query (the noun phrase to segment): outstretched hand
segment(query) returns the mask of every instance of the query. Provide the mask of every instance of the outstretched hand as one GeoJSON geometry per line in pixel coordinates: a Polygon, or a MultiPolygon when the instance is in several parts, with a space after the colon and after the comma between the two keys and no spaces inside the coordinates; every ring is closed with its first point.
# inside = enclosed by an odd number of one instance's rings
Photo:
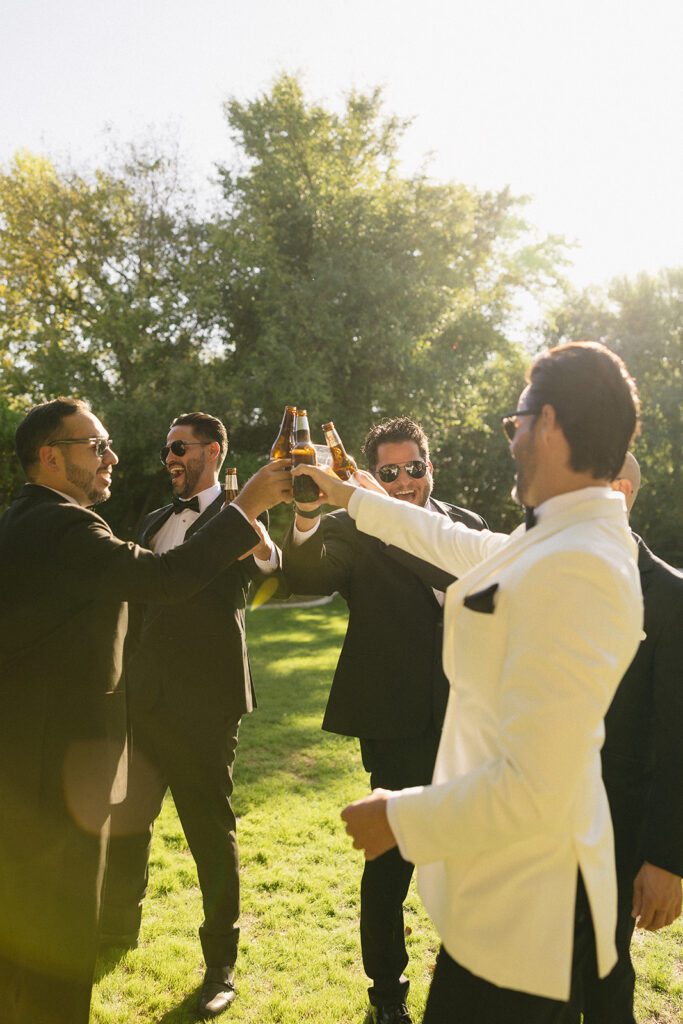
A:
{"type": "Polygon", "coordinates": [[[270,462],[257,471],[246,483],[233,501],[252,522],[262,513],[280,502],[289,502],[293,499],[290,468],[291,460],[283,459],[270,462]]]}
{"type": "Polygon", "coordinates": [[[311,476],[320,491],[317,503],[311,503],[310,507],[315,507],[315,504],[328,504],[340,507],[347,508],[351,497],[357,488],[376,491],[386,494],[384,490],[367,471],[356,470],[348,482],[341,481],[330,467],[321,467],[302,464],[292,469],[292,476],[305,475],[311,476]]]}

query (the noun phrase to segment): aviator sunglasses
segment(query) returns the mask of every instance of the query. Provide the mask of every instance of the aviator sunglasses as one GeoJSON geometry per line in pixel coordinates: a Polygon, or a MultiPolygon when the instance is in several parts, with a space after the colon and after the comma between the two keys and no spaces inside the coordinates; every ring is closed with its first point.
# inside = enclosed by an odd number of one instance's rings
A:
{"type": "Polygon", "coordinates": [[[93,450],[98,458],[102,458],[107,449],[113,450],[113,441],[111,438],[91,437],[86,438],[66,439],[59,439],[48,443],[48,446],[76,444],[93,444],[93,450]]]}
{"type": "Polygon", "coordinates": [[[171,444],[163,447],[160,451],[161,462],[165,465],[168,454],[171,452],[178,457],[184,456],[188,447],[196,445],[205,446],[214,442],[186,442],[179,440],[174,440],[171,444]]]}
{"type": "Polygon", "coordinates": [[[400,463],[386,464],[376,470],[375,475],[384,483],[389,483],[395,481],[398,477],[402,466],[411,479],[420,479],[424,477],[427,471],[427,464],[422,460],[418,459],[400,463]]]}
{"type": "Polygon", "coordinates": [[[512,442],[519,426],[518,419],[521,417],[531,415],[538,415],[538,410],[519,410],[513,413],[501,417],[502,427],[508,441],[512,442]]]}

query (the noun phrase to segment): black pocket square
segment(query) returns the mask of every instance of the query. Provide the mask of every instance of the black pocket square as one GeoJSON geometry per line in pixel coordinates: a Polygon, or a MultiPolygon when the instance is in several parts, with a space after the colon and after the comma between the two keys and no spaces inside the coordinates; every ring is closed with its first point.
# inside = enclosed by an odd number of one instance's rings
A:
{"type": "Polygon", "coordinates": [[[498,589],[498,583],[495,583],[483,590],[469,595],[464,598],[464,606],[469,609],[478,612],[489,614],[494,613],[494,595],[498,589]]]}

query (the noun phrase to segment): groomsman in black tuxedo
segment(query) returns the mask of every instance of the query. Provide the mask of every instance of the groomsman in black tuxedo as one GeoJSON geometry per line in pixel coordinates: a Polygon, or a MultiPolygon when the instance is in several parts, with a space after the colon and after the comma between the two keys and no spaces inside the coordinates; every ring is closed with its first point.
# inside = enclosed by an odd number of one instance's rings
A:
{"type": "MultiPolygon", "coordinates": [[[[633,1009],[635,974],[629,951],[634,926],[654,932],[672,923],[681,914],[683,863],[683,746],[680,739],[683,722],[683,642],[681,628],[683,621],[683,574],[654,555],[639,536],[634,535],[638,545],[638,565],[644,602],[644,639],[617,690],[605,720],[606,739],[602,750],[603,775],[613,821],[618,889],[617,964],[605,978],[592,980],[584,1010],[584,1024],[635,1024],[633,1009]]],[[[622,492],[630,513],[641,483],[640,466],[629,452],[612,488],[622,492]]]]}
{"type": "Polygon", "coordinates": [[[83,402],[64,397],[33,408],[16,430],[16,450],[29,482],[0,521],[0,780],[0,1015],[4,1024],[87,1024],[97,941],[97,928],[112,803],[123,798],[126,784],[126,709],[122,678],[123,643],[127,627],[127,601],[131,599],[169,605],[203,588],[211,579],[262,542],[262,535],[251,524],[264,509],[291,497],[289,474],[267,465],[247,483],[235,506],[225,509],[181,548],[159,555],[118,539],[92,507],[109,497],[112,472],[118,460],[104,426],[83,402]]]}
{"type": "MultiPolygon", "coordinates": [[[[266,574],[280,574],[280,553],[268,536],[265,516],[261,542],[248,558],[232,561],[206,588],[170,609],[154,603],[134,608],[126,658],[133,750],[127,799],[114,811],[102,924],[102,944],[128,946],[137,944],[142,902],[147,886],[148,862],[153,823],[160,810],[166,789],[170,788],[187,841],[197,865],[205,918],[199,930],[206,967],[199,1008],[203,1019],[220,1014],[235,997],[234,976],[239,934],[239,868],[235,818],[230,802],[234,761],[241,717],[256,705],[246,647],[244,614],[250,583],[266,574]]],[[[139,542],[157,553],[178,549],[219,514],[225,498],[218,476],[229,445],[224,423],[209,414],[198,412],[179,415],[172,423],[160,458],[171,476],[172,502],[144,517],[139,542]]]]}
{"type": "MultiPolygon", "coordinates": [[[[441,665],[444,591],[454,578],[417,558],[359,532],[346,511],[336,511],[320,519],[320,510],[309,505],[297,505],[295,523],[284,543],[284,570],[292,590],[305,594],[341,593],[349,607],[349,623],[323,722],[324,730],[359,737],[363,763],[370,776],[371,786],[393,789],[430,784],[449,690],[441,665]]],[[[410,1024],[406,1001],[409,983],[403,972],[409,963],[404,938],[403,905],[414,868],[395,849],[365,864],[361,884],[361,946],[365,972],[371,980],[369,1018],[377,1024],[410,1024]]],[[[433,482],[428,440],[421,426],[405,416],[376,425],[369,433],[363,445],[369,468],[388,494],[410,504],[424,506],[477,530],[487,525],[479,515],[431,497],[433,482]]]]}

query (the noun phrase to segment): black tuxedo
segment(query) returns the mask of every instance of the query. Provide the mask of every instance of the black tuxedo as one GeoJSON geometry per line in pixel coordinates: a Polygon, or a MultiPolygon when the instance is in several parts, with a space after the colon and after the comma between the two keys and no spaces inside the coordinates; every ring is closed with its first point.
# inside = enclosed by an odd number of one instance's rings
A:
{"type": "MultiPolygon", "coordinates": [[[[206,916],[199,932],[207,966],[233,965],[237,954],[239,903],[239,869],[234,815],[229,801],[240,716],[256,705],[247,652],[244,612],[251,580],[261,576],[252,557],[232,563],[201,592],[170,609],[152,604],[135,609],[126,655],[133,751],[128,798],[112,816],[112,837],[102,925],[103,935],[135,938],[139,929],[142,900],[146,891],[148,859],[153,823],[161,807],[166,788],[170,788],[187,841],[197,865],[206,916]]],[[[141,526],[141,542],[149,544],[172,513],[171,504],[148,515],[141,526]]],[[[222,494],[187,528],[185,543],[219,512],[224,500],[222,494]]]]}
{"type": "Polygon", "coordinates": [[[622,1024],[631,1020],[635,976],[628,951],[635,923],[631,915],[634,879],[644,861],[683,877],[683,746],[680,739],[683,720],[683,575],[655,556],[638,537],[638,564],[644,601],[644,630],[646,635],[617,690],[605,720],[606,738],[602,753],[603,775],[613,821],[619,898],[617,933],[618,962],[613,971],[593,988],[584,1018],[587,1024],[622,1024]]]}
{"type": "MultiPolygon", "coordinates": [[[[397,789],[430,783],[449,690],[441,665],[443,617],[433,586],[443,590],[453,580],[426,563],[357,530],[354,522],[344,510],[325,515],[311,539],[294,546],[291,530],[283,546],[284,571],[291,589],[300,594],[328,594],[338,591],[349,605],[349,622],[322,725],[324,730],[359,737],[364,766],[370,773],[371,786],[397,789]]],[[[403,904],[414,868],[394,849],[373,861],[366,861],[361,886],[361,942],[365,971],[374,983],[369,992],[372,1003],[403,1002],[409,985],[402,973],[408,962],[404,941],[403,904]]],[[[431,507],[478,530],[487,524],[473,512],[431,499],[431,507]]]]}
{"type": "Polygon", "coordinates": [[[87,1022],[102,877],[104,869],[111,799],[120,799],[125,789],[126,710],[122,679],[122,654],[127,622],[127,599],[172,602],[206,584],[213,576],[255,543],[255,532],[236,510],[228,510],[182,550],[158,556],[114,537],[108,524],[95,512],[78,506],[46,487],[28,484],[0,521],[0,851],[0,1004],[4,1021],[87,1022]]]}

